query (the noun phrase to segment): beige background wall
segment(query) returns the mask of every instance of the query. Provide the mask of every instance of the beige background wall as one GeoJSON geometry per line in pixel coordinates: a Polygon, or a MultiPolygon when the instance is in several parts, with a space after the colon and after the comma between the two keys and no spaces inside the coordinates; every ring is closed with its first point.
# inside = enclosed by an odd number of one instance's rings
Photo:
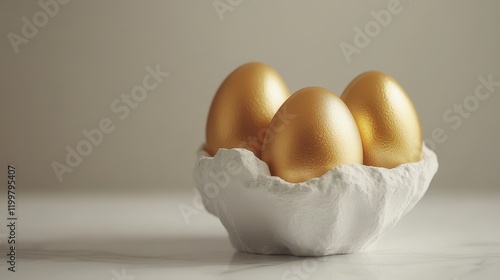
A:
{"type": "MultiPolygon", "coordinates": [[[[218,14],[212,1],[91,1],[60,3],[44,23],[41,6],[35,1],[0,1],[0,93],[0,170],[6,170],[5,165],[13,162],[18,168],[19,184],[24,191],[134,190],[145,192],[156,190],[191,190],[194,186],[191,176],[196,150],[204,140],[204,126],[211,99],[219,84],[229,72],[242,63],[256,60],[271,64],[281,73],[292,91],[308,85],[320,85],[340,94],[350,80],[365,70],[378,69],[393,75],[407,90],[419,111],[425,137],[431,139],[434,129],[441,128],[448,138],[436,146],[441,166],[432,186],[433,192],[470,188],[481,189],[500,187],[500,141],[500,87],[493,87],[494,92],[467,116],[459,117],[463,122],[456,130],[451,127],[458,119],[446,122],[442,114],[467,99],[469,109],[474,103],[474,91],[479,84],[478,75],[500,82],[500,1],[402,1],[388,23],[370,41],[347,61],[340,46],[343,42],[354,45],[355,27],[363,28],[374,19],[370,11],[379,11],[393,5],[393,1],[249,1],[225,0],[215,1],[225,12],[218,14]],[[62,183],[58,180],[51,165],[54,161],[64,163],[68,145],[74,149],[85,138],[80,131],[97,128],[102,118],[109,118],[114,128],[71,173],[64,174],[62,183]],[[121,121],[122,113],[114,113],[110,106],[123,94],[130,95],[132,88],[141,84],[148,73],[146,66],[171,73],[121,121]],[[33,23],[34,14],[40,27],[20,44],[16,54],[9,32],[23,36],[23,16],[33,23]]],[[[0,178],[4,182],[5,172],[1,171],[0,178]]]]}

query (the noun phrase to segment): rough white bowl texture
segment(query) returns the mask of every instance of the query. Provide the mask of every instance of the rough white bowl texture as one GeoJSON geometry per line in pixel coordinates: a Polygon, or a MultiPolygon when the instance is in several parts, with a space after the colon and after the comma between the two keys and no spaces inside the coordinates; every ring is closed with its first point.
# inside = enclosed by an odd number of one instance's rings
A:
{"type": "Polygon", "coordinates": [[[419,162],[403,164],[391,169],[367,166],[357,164],[337,166],[318,178],[314,178],[302,183],[289,183],[278,177],[271,176],[267,164],[259,159],[251,152],[245,149],[220,149],[213,158],[200,149],[198,159],[193,175],[207,211],[218,217],[228,232],[232,244],[239,251],[264,254],[290,254],[298,256],[317,256],[352,253],[365,249],[379,239],[384,233],[395,225],[424,195],[438,167],[436,154],[423,145],[422,158],[419,162]]]}

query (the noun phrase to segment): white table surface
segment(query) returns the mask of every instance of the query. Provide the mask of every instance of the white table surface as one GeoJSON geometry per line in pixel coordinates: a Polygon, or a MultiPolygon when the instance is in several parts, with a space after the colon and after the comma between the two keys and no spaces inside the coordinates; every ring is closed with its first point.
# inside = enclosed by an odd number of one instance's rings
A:
{"type": "MultiPolygon", "coordinates": [[[[428,195],[394,228],[366,252],[317,258],[302,258],[290,256],[270,256],[241,253],[234,250],[229,243],[225,230],[218,219],[203,210],[189,218],[188,224],[179,211],[179,205],[193,206],[193,193],[179,194],[151,194],[121,195],[105,193],[73,194],[66,190],[56,194],[37,195],[18,194],[18,221],[17,238],[19,248],[16,273],[7,271],[5,240],[7,227],[2,226],[2,248],[0,268],[0,279],[45,279],[86,280],[95,279],[112,280],[183,279],[441,279],[500,279],[500,192],[483,194],[477,192],[428,195]]],[[[2,212],[2,224],[6,215],[2,212]]]]}

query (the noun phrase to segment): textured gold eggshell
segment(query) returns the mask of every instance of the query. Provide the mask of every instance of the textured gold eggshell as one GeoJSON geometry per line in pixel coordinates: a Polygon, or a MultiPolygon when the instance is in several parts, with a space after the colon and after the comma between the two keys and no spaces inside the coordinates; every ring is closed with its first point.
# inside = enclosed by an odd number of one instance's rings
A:
{"type": "Polygon", "coordinates": [[[242,65],[231,73],[223,82],[217,91],[211,105],[207,121],[205,150],[212,156],[221,148],[245,148],[253,152],[256,156],[260,157],[262,142],[265,136],[266,130],[273,116],[286,99],[290,96],[290,92],[280,75],[271,67],[262,63],[254,62],[242,65]]]}
{"type": "Polygon", "coordinates": [[[422,141],[422,136],[419,118],[412,102],[404,90],[395,79],[381,72],[375,71],[370,71],[357,76],[347,87],[341,97],[352,113],[359,129],[363,145],[364,157],[364,165],[392,168],[404,163],[419,161],[421,157],[422,141]]]}
{"type": "Polygon", "coordinates": [[[296,92],[285,101],[272,120],[267,133],[262,152],[262,160],[268,164],[272,175],[280,177],[289,182],[302,182],[312,178],[319,177],[336,166],[363,162],[361,139],[353,117],[344,103],[333,93],[321,87],[307,87],[296,92]]]}

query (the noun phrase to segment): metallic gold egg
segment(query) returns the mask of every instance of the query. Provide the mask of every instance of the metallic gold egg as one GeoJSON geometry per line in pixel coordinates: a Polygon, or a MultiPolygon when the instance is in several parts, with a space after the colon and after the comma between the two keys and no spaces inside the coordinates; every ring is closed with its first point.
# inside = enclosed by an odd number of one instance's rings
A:
{"type": "Polygon", "coordinates": [[[395,79],[381,72],[371,71],[357,76],[347,87],[341,97],[350,110],[356,121],[362,139],[364,155],[364,165],[392,168],[404,163],[419,161],[421,157],[422,143],[422,136],[419,118],[412,102],[404,90],[395,79]]]}
{"type": "Polygon", "coordinates": [[[218,89],[212,102],[207,121],[205,150],[212,156],[221,148],[245,148],[253,152],[259,158],[263,140],[270,122],[277,110],[290,95],[288,88],[282,78],[274,69],[267,65],[255,62],[245,64],[233,71],[223,82],[218,89]]]}
{"type": "Polygon", "coordinates": [[[356,163],[363,164],[363,153],[360,135],[354,119],[346,105],[333,93],[326,89],[319,87],[308,87],[295,92],[280,108],[269,125],[262,151],[262,160],[268,164],[272,175],[280,177],[289,182],[302,182],[312,178],[319,177],[336,166],[356,163]]]}

